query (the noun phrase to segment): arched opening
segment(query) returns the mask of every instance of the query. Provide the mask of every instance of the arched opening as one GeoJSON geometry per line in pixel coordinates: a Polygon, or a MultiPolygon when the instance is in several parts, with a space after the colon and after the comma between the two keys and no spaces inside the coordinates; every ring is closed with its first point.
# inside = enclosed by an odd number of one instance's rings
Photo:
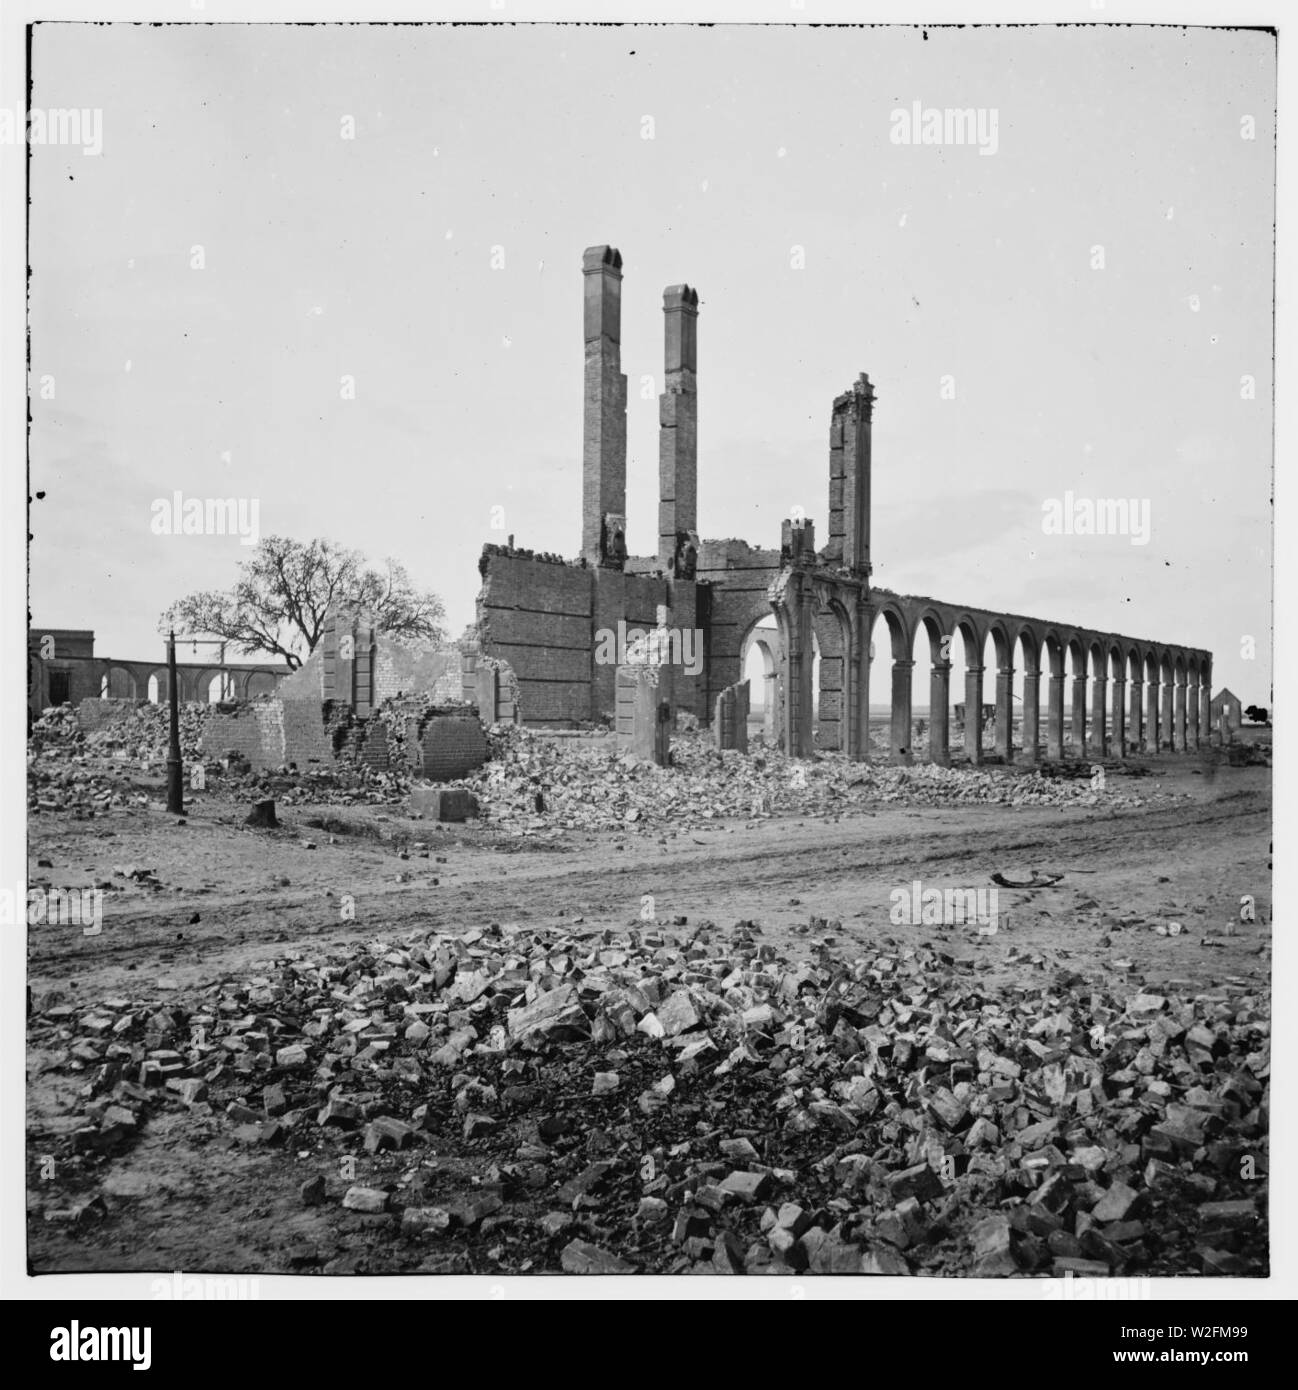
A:
{"type": "Polygon", "coordinates": [[[1144,712],[1144,745],[1146,753],[1155,754],[1159,751],[1160,732],[1160,665],[1156,654],[1152,651],[1147,651],[1144,658],[1145,703],[1144,712]]]}
{"type": "Polygon", "coordinates": [[[1108,657],[1103,643],[1098,639],[1091,639],[1088,651],[1091,683],[1086,744],[1086,750],[1091,757],[1103,760],[1108,755],[1108,730],[1109,708],[1108,681],[1108,657]]]}
{"type": "MultiPolygon", "coordinates": [[[[246,678],[244,684],[243,699],[250,700],[265,696],[274,695],[277,687],[276,677],[271,672],[253,671],[246,678]]],[[[774,628],[774,620],[772,615],[771,622],[774,628]]]]}
{"type": "Polygon", "coordinates": [[[1014,641],[1001,619],[991,621],[983,642],[984,696],[982,712],[984,743],[990,741],[994,756],[1007,764],[1013,759],[1013,733],[1015,720],[1014,663],[1014,641]]]}
{"type": "Polygon", "coordinates": [[[1016,679],[1020,713],[1019,724],[1018,755],[1024,762],[1035,763],[1040,757],[1041,723],[1041,653],[1035,636],[1029,628],[1021,628],[1017,635],[1014,648],[1017,670],[1016,679]]]}
{"type": "Polygon", "coordinates": [[[1051,629],[1044,638],[1045,668],[1044,676],[1047,681],[1046,745],[1048,758],[1054,762],[1063,758],[1065,723],[1064,719],[1066,650],[1064,639],[1051,629]]]}
{"type": "Polygon", "coordinates": [[[1066,643],[1067,669],[1067,683],[1069,694],[1065,745],[1070,755],[1079,758],[1086,757],[1088,660],[1086,648],[1080,639],[1073,637],[1066,643]]]}
{"type": "Polygon", "coordinates": [[[1174,744],[1174,699],[1175,683],[1174,670],[1171,653],[1166,651],[1161,655],[1160,668],[1161,687],[1160,692],[1159,745],[1160,751],[1171,751],[1174,744]]]}
{"type": "Polygon", "coordinates": [[[211,668],[203,668],[188,673],[188,681],[184,672],[180,672],[182,701],[186,699],[199,703],[212,703],[219,699],[221,671],[211,668]],[[189,694],[185,695],[187,685],[189,694]]]}
{"type": "Polygon", "coordinates": [[[1187,744],[1186,666],[1183,654],[1177,653],[1173,665],[1173,681],[1174,699],[1172,711],[1172,734],[1171,739],[1173,750],[1177,752],[1185,752],[1187,744]]]}
{"type": "Polygon", "coordinates": [[[870,660],[867,705],[869,713],[868,746],[870,759],[908,764],[913,761],[912,675],[913,669],[909,636],[901,612],[889,602],[879,609],[871,621],[869,639],[870,660]]]}
{"type": "Polygon", "coordinates": [[[1127,700],[1127,717],[1126,740],[1128,753],[1139,755],[1143,750],[1144,728],[1144,666],[1142,656],[1138,649],[1132,648],[1126,654],[1127,700]]]}
{"type": "MultiPolygon", "coordinates": [[[[151,703],[160,704],[169,704],[170,693],[169,676],[166,668],[159,668],[150,673],[147,683],[147,697],[151,703]]],[[[180,689],[183,697],[183,679],[180,684],[180,689]]]]}
{"type": "Polygon", "coordinates": [[[951,736],[954,756],[962,756],[973,764],[980,764],[983,758],[984,694],[984,643],[972,618],[966,614],[955,618],[948,645],[951,660],[950,683],[952,717],[951,736]]]}
{"type": "Polygon", "coordinates": [[[932,670],[937,652],[927,622],[916,622],[912,635],[912,719],[911,747],[915,760],[934,761],[934,730],[935,718],[932,695],[932,670]]]}
{"type": "Polygon", "coordinates": [[[1126,659],[1121,647],[1110,639],[1106,648],[1109,682],[1108,699],[1109,747],[1110,755],[1120,759],[1126,755],[1127,747],[1126,716],[1126,659]]]}
{"type": "Polygon", "coordinates": [[[104,672],[101,678],[100,699],[136,699],[136,684],[134,674],[126,668],[119,666],[110,666],[104,672]]]}
{"type": "Polygon", "coordinates": [[[914,742],[917,753],[938,765],[949,765],[951,758],[951,675],[950,642],[945,640],[943,620],[935,610],[929,609],[919,613],[913,630],[914,683],[917,687],[915,704],[922,713],[915,723],[914,742]]]}
{"type": "Polygon", "coordinates": [[[744,638],[741,663],[742,678],[749,682],[749,742],[759,735],[772,746],[777,745],[781,725],[779,708],[780,688],[780,643],[778,627],[774,614],[770,613],[755,622],[744,638]]]}

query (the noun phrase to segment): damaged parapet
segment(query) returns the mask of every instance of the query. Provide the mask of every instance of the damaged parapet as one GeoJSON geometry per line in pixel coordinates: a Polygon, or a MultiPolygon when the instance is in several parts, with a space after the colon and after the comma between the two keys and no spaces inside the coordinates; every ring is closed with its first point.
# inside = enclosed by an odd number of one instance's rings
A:
{"type": "Polygon", "coordinates": [[[672,668],[668,665],[619,665],[616,680],[616,732],[619,749],[660,766],[668,766],[670,761],[669,749],[672,718],[672,668]]]}
{"type": "Polygon", "coordinates": [[[750,683],[746,680],[724,689],[715,702],[713,732],[716,747],[720,750],[748,751],[748,722],[750,706],[750,683]]]}

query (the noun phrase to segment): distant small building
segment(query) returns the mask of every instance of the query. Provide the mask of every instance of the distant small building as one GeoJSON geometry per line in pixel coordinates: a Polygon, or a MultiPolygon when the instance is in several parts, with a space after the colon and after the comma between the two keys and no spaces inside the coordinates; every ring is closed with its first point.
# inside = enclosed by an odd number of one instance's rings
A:
{"type": "Polygon", "coordinates": [[[1226,743],[1230,742],[1240,729],[1242,724],[1242,710],[1241,701],[1228,688],[1224,688],[1212,697],[1210,704],[1210,729],[1214,740],[1226,743]]]}

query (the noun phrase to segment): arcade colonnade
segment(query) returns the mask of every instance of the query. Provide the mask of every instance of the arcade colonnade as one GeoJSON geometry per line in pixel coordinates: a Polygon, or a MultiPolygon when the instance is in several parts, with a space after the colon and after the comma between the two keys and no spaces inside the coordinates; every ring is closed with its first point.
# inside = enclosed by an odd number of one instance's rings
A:
{"type": "Polygon", "coordinates": [[[888,664],[891,677],[889,756],[894,763],[913,763],[911,706],[915,640],[922,626],[930,651],[930,725],[927,761],[945,765],[957,751],[976,764],[984,758],[983,704],[996,705],[991,750],[1004,762],[1072,757],[1120,758],[1132,753],[1189,752],[1208,742],[1211,671],[1210,652],[871,588],[866,579],[833,572],[817,562],[810,534],[801,546],[795,533],[788,562],[767,592],[776,619],[782,695],[777,712],[782,745],[795,756],[809,756],[813,747],[812,634],[820,650],[820,747],[838,749],[865,760],[869,757],[870,642],[878,618],[888,631],[873,660],[888,664]],[[961,635],[965,657],[963,749],[952,749],[950,652],[956,632],[961,635]],[[1022,747],[1013,743],[1016,659],[1022,663],[1022,747]],[[982,664],[989,635],[994,652],[994,669],[982,664]]]}

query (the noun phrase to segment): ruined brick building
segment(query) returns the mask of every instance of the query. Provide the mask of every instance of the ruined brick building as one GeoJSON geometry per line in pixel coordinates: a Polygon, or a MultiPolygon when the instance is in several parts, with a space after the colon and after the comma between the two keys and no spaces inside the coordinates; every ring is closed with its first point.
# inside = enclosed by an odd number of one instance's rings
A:
{"type": "MultiPolygon", "coordinates": [[[[529,726],[559,728],[615,718],[618,666],[600,657],[608,632],[659,627],[698,631],[704,655],[699,669],[672,672],[671,707],[707,723],[720,693],[741,680],[749,644],[763,648],[782,747],[801,756],[818,746],[867,757],[871,634],[878,617],[887,627],[891,680],[891,757],[911,761],[913,645],[921,625],[931,644],[929,758],[944,763],[951,757],[949,640],[960,631],[966,653],[965,706],[981,709],[985,679],[994,684],[994,749],[1004,759],[1036,760],[1043,740],[1047,757],[1063,756],[1067,684],[1072,752],[1092,756],[1193,748],[1208,737],[1211,654],[1205,650],[1135,638],[953,602],[893,593],[871,585],[871,432],[876,392],[864,373],[833,403],[830,422],[827,540],[818,551],[811,520],[785,520],[779,548],[756,549],[741,540],[701,540],[697,530],[698,296],[687,284],[664,290],[665,378],[660,408],[658,551],[653,557],[629,557],[626,548],[626,382],[620,363],[622,259],[615,247],[597,246],[584,252],[584,372],[581,553],[574,561],[488,544],[482,554],[477,633],[482,655],[507,663],[516,677],[522,718],[529,726]],[[1015,661],[1022,662],[1021,748],[1013,741],[1015,661]],[[982,654],[989,634],[995,651],[995,671],[985,672],[982,654]],[[813,654],[819,653],[818,691],[813,691],[813,654]],[[756,625],[774,615],[775,637],[756,625]],[[1045,717],[1041,710],[1041,678],[1047,681],[1045,717]]],[[[983,758],[983,724],[965,721],[963,752],[975,763],[983,758]]]]}
{"type": "MultiPolygon", "coordinates": [[[[47,707],[101,698],[160,703],[168,700],[168,672],[165,657],[144,661],[95,656],[93,629],[28,628],[28,708],[35,718],[47,707]]],[[[187,662],[177,660],[177,680],[180,700],[206,702],[210,698],[245,701],[272,694],[291,668],[281,663],[233,664],[209,660],[187,662]]]]}

